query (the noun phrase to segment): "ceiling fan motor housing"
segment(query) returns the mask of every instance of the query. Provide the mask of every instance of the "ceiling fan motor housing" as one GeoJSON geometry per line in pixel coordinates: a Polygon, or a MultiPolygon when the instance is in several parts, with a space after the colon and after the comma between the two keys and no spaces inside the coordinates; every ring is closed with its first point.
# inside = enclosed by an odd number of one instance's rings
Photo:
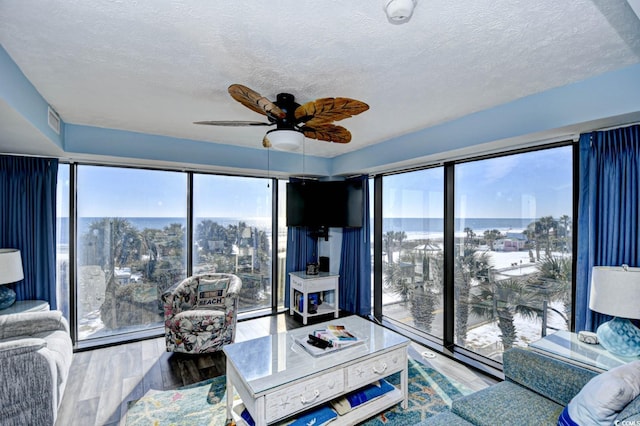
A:
{"type": "MultiPolygon", "coordinates": [[[[276,99],[275,104],[286,114],[284,118],[276,121],[277,129],[296,129],[295,125],[297,124],[295,116],[295,110],[301,105],[297,103],[296,104],[294,95],[286,93],[278,93],[276,99]]],[[[268,118],[271,120],[271,117],[268,118]]]]}

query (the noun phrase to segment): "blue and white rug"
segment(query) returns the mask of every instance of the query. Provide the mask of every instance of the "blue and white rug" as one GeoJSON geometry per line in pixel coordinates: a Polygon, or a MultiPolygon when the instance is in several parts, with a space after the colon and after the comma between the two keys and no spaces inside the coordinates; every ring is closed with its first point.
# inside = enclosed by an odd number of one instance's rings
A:
{"type": "MultiPolygon", "coordinates": [[[[218,426],[225,425],[226,417],[226,397],[225,393],[226,381],[225,375],[174,390],[161,391],[151,390],[140,399],[129,403],[126,421],[126,426],[169,426],[173,425],[188,426],[218,426]]],[[[450,406],[452,400],[471,392],[462,385],[448,378],[426,364],[409,358],[409,394],[408,409],[402,409],[399,404],[367,421],[362,425],[369,426],[385,425],[390,426],[414,424],[445,410],[450,406]]],[[[394,374],[387,379],[390,383],[399,384],[400,380],[399,374],[394,374]]]]}

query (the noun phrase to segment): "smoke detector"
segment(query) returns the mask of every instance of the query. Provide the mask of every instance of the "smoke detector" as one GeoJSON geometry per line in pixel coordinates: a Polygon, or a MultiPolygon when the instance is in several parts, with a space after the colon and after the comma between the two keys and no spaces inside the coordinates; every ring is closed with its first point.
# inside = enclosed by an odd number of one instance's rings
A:
{"type": "Polygon", "coordinates": [[[409,21],[416,5],[416,0],[384,0],[384,9],[388,19],[391,23],[395,24],[399,24],[404,23],[409,21]]]}

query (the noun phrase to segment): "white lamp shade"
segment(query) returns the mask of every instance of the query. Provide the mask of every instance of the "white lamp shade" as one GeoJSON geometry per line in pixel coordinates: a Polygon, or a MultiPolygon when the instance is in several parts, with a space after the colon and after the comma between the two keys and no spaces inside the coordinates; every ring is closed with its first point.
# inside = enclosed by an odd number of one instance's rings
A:
{"type": "Polygon", "coordinates": [[[20,251],[16,249],[0,249],[0,284],[7,284],[16,282],[21,280],[24,278],[20,251]]]}
{"type": "Polygon", "coordinates": [[[304,134],[296,130],[280,129],[275,129],[268,132],[267,133],[266,137],[274,149],[288,151],[294,151],[300,148],[304,142],[304,134]]]}
{"type": "Polygon", "coordinates": [[[589,308],[594,311],[615,317],[631,319],[640,319],[640,268],[632,267],[619,267],[597,266],[592,268],[592,274],[590,294],[589,308]]]}

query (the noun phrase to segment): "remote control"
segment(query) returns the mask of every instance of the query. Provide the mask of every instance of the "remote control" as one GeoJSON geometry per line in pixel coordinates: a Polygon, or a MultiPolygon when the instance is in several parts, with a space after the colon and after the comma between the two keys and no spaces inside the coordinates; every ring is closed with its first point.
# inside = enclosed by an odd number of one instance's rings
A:
{"type": "Polygon", "coordinates": [[[312,345],[320,348],[325,349],[328,347],[332,347],[332,343],[331,342],[317,337],[312,334],[308,334],[309,339],[307,342],[312,345]]]}

